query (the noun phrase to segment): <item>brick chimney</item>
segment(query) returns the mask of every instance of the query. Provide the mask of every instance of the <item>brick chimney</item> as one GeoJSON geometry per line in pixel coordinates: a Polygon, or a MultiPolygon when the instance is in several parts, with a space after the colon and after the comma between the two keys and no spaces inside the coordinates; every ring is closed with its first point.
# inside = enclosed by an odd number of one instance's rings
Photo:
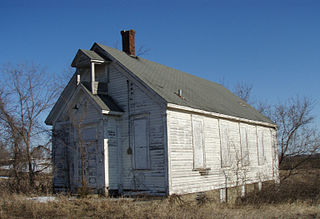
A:
{"type": "Polygon", "coordinates": [[[122,50],[128,54],[129,55],[135,56],[135,30],[132,29],[127,31],[125,30],[121,31],[122,39],[122,50]]]}

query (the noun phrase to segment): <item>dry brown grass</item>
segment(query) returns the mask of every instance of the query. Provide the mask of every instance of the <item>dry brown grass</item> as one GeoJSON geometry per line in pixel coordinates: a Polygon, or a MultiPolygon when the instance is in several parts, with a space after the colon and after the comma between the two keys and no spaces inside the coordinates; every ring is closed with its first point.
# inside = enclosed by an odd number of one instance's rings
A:
{"type": "Polygon", "coordinates": [[[72,197],[62,196],[58,196],[56,201],[45,203],[40,203],[29,199],[24,195],[7,194],[2,193],[0,199],[0,217],[3,218],[320,218],[320,201],[319,176],[320,170],[313,170],[300,173],[289,180],[276,187],[265,185],[263,190],[259,193],[253,191],[247,195],[246,199],[239,200],[235,203],[219,204],[215,195],[209,195],[200,202],[190,196],[172,196],[168,198],[152,199],[145,197],[132,199],[120,198],[116,199],[102,198],[87,198],[79,199],[72,197]]]}
{"type": "Polygon", "coordinates": [[[7,181],[7,179],[0,179],[0,193],[15,194],[19,193],[20,194],[37,194],[39,195],[44,194],[48,194],[52,193],[52,178],[51,174],[37,174],[35,177],[35,185],[32,187],[29,186],[29,180],[27,175],[22,173],[19,177],[19,181],[17,181],[14,177],[10,177],[7,181]]]}
{"type": "Polygon", "coordinates": [[[253,205],[243,205],[245,206],[222,204],[208,202],[202,205],[198,205],[195,201],[184,202],[183,204],[173,203],[168,199],[147,201],[139,200],[133,200],[119,199],[115,201],[108,199],[76,199],[70,200],[66,197],[59,197],[57,201],[45,203],[39,203],[35,201],[29,200],[22,196],[17,196],[14,195],[6,197],[2,197],[0,204],[0,217],[3,218],[285,218],[308,217],[313,218],[320,217],[319,204],[314,204],[306,202],[298,201],[290,203],[276,204],[266,204],[257,206],[253,205]]]}
{"type": "MultiPolygon", "coordinates": [[[[308,170],[302,169],[296,170],[294,174],[285,180],[280,183],[280,185],[276,185],[273,183],[268,183],[263,185],[262,191],[253,191],[244,198],[238,201],[241,205],[246,204],[253,204],[257,205],[270,204],[278,204],[300,202],[308,203],[313,204],[318,204],[320,208],[320,169],[310,169],[308,170]]],[[[280,175],[287,175],[286,171],[282,170],[280,175]]]]}

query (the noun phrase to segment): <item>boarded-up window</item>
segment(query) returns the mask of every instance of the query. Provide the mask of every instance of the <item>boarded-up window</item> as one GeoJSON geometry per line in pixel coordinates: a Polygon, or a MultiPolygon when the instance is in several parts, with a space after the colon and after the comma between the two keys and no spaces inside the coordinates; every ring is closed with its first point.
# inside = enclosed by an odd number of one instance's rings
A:
{"type": "Polygon", "coordinates": [[[264,158],[265,162],[268,162],[269,155],[268,151],[269,153],[272,149],[272,144],[271,135],[270,131],[267,131],[263,132],[263,138],[264,154],[264,158]]]}
{"type": "Polygon", "coordinates": [[[200,168],[204,168],[205,166],[204,150],[203,127],[202,121],[198,120],[193,120],[193,138],[194,156],[194,167],[195,169],[200,168]]]}
{"type": "Polygon", "coordinates": [[[220,131],[221,145],[221,166],[224,167],[229,167],[230,165],[230,149],[229,134],[228,127],[222,126],[220,131]]]}
{"type": "Polygon", "coordinates": [[[133,120],[133,126],[134,142],[133,140],[134,146],[134,155],[135,169],[148,169],[149,167],[149,153],[148,138],[147,119],[145,118],[141,118],[133,120]]]}
{"type": "Polygon", "coordinates": [[[241,139],[241,159],[242,165],[249,165],[249,157],[248,142],[248,138],[247,129],[245,127],[241,127],[240,129],[241,139]]]}
{"type": "Polygon", "coordinates": [[[265,160],[264,155],[264,135],[262,131],[259,131],[258,134],[258,143],[257,147],[258,157],[258,163],[259,165],[263,165],[265,160]]]}

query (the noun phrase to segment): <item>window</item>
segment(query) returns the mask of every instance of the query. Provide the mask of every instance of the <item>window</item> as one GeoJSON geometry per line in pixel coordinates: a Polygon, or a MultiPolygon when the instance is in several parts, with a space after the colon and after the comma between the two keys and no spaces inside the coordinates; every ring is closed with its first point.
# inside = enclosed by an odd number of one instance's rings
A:
{"type": "Polygon", "coordinates": [[[133,120],[133,125],[132,123],[133,129],[133,133],[134,139],[133,137],[134,153],[134,161],[135,169],[148,169],[149,167],[149,146],[148,131],[147,124],[148,126],[147,120],[148,122],[147,118],[143,117],[145,118],[138,118],[133,120]]]}
{"type": "Polygon", "coordinates": [[[192,125],[193,123],[193,140],[194,158],[194,169],[200,169],[205,167],[204,147],[203,124],[201,120],[193,120],[192,125]]]}
{"type": "Polygon", "coordinates": [[[248,141],[248,136],[246,127],[241,127],[240,129],[241,145],[241,159],[242,165],[249,165],[249,158],[248,141]]]}
{"type": "Polygon", "coordinates": [[[228,127],[224,126],[221,126],[220,129],[221,148],[221,166],[224,167],[229,167],[230,165],[230,147],[229,136],[229,132],[228,127]]]}
{"type": "Polygon", "coordinates": [[[258,144],[257,148],[258,156],[258,165],[263,165],[265,160],[264,155],[264,135],[263,131],[258,131],[258,144]]]}

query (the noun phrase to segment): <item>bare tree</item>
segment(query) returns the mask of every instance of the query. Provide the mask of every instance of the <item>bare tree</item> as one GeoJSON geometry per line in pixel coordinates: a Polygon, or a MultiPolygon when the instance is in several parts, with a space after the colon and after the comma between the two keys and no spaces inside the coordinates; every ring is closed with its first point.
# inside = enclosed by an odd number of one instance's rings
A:
{"type": "Polygon", "coordinates": [[[35,176],[40,171],[35,168],[34,159],[34,148],[40,144],[49,146],[47,143],[43,144],[44,139],[42,135],[48,131],[44,126],[43,121],[44,114],[52,107],[60,90],[56,88],[55,81],[53,78],[49,78],[48,74],[38,66],[34,65],[19,64],[14,66],[9,64],[2,69],[1,73],[6,82],[1,84],[0,93],[0,120],[4,125],[3,129],[7,134],[7,138],[10,143],[10,147],[14,164],[13,166],[15,178],[19,180],[22,169],[17,167],[25,164],[28,177],[29,186],[33,189],[35,176]]]}
{"type": "Polygon", "coordinates": [[[248,175],[250,164],[248,154],[243,153],[241,148],[246,146],[245,145],[241,145],[241,142],[239,145],[234,143],[235,142],[232,141],[228,142],[230,153],[228,153],[228,155],[227,159],[230,161],[232,160],[233,162],[229,162],[229,168],[223,169],[223,173],[225,177],[225,188],[224,188],[226,193],[224,199],[226,200],[222,200],[220,201],[227,202],[228,200],[227,193],[228,187],[233,186],[237,187],[237,196],[241,197],[245,195],[245,185],[247,184],[248,178],[247,174],[248,175]],[[241,190],[239,190],[239,185],[241,188],[241,190]]]}
{"type": "MultiPolygon", "coordinates": [[[[260,112],[268,117],[277,124],[278,129],[277,132],[277,140],[279,151],[279,165],[283,164],[288,158],[293,157],[300,156],[299,162],[294,162],[289,166],[287,166],[288,172],[286,178],[294,172],[292,171],[300,166],[316,153],[320,153],[320,134],[314,123],[314,117],[312,114],[314,107],[314,103],[311,98],[297,96],[275,104],[269,104],[265,102],[255,102],[254,107],[260,112]]],[[[250,102],[252,86],[244,83],[237,83],[234,93],[246,101],[250,102]]]]}
{"type": "MultiPolygon", "coordinates": [[[[147,48],[143,45],[142,45],[136,49],[136,56],[141,56],[148,55],[151,50],[150,48],[147,48]]],[[[113,48],[117,48],[115,49],[121,50],[119,41],[115,41],[113,44],[113,48]]]]}
{"type": "MultiPolygon", "coordinates": [[[[288,101],[279,103],[272,107],[268,114],[269,114],[272,120],[275,121],[278,127],[278,136],[279,158],[279,164],[282,165],[286,158],[290,157],[299,156],[305,157],[298,162],[293,164],[288,170],[294,170],[306,161],[314,154],[320,152],[320,134],[314,125],[314,118],[312,112],[314,105],[313,101],[309,98],[305,97],[301,98],[297,96],[297,97],[289,99],[288,101]]],[[[293,171],[289,171],[290,175],[293,171]]]]}
{"type": "Polygon", "coordinates": [[[143,56],[148,54],[151,50],[150,48],[145,48],[143,45],[141,46],[137,49],[136,56],[143,56]]]}
{"type": "Polygon", "coordinates": [[[9,101],[8,97],[10,93],[6,93],[2,90],[0,93],[0,117],[2,125],[2,129],[1,131],[3,134],[1,140],[6,144],[9,149],[11,153],[11,159],[10,158],[7,160],[7,164],[12,158],[12,167],[13,167],[12,171],[15,181],[16,189],[19,193],[20,190],[22,177],[20,173],[25,165],[23,153],[22,142],[21,132],[22,133],[21,127],[17,120],[14,117],[13,113],[14,113],[13,109],[8,108],[7,104],[9,101]]]}
{"type": "Polygon", "coordinates": [[[75,135],[76,135],[75,144],[72,149],[75,151],[75,154],[79,153],[77,158],[80,162],[80,166],[78,167],[80,170],[80,178],[81,186],[78,187],[78,191],[77,191],[80,195],[81,197],[85,197],[89,192],[88,184],[87,180],[88,174],[88,155],[87,151],[89,146],[85,140],[83,134],[83,130],[85,127],[85,118],[87,115],[88,110],[88,106],[87,103],[84,103],[79,105],[79,109],[77,111],[79,112],[74,113],[69,111],[72,129],[73,130],[75,135]]]}
{"type": "Polygon", "coordinates": [[[63,125],[57,125],[53,131],[54,140],[53,149],[53,161],[54,177],[57,176],[61,181],[61,176],[64,175],[64,182],[68,193],[69,192],[77,192],[81,197],[85,197],[89,192],[89,175],[90,169],[88,164],[89,160],[89,156],[93,156],[93,153],[89,154],[88,150],[94,145],[96,141],[93,141],[86,138],[85,131],[88,127],[88,123],[86,119],[88,115],[88,103],[85,101],[79,101],[74,107],[69,109],[65,112],[67,119],[63,125]]]}
{"type": "Polygon", "coordinates": [[[251,94],[253,87],[250,83],[250,85],[244,82],[238,82],[235,86],[233,90],[233,93],[237,96],[239,97],[246,102],[249,103],[251,96],[251,94]]]}

